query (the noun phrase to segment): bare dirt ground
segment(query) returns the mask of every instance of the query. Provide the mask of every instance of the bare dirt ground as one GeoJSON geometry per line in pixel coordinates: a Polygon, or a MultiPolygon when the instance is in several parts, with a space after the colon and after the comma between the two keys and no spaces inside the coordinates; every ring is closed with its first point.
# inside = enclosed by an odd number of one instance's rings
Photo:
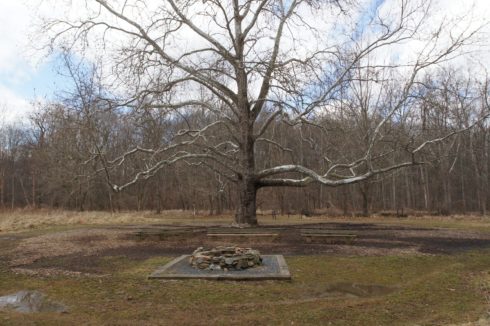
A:
{"type": "MultiPolygon", "coordinates": [[[[54,274],[102,276],[107,270],[105,264],[107,257],[122,256],[128,259],[137,261],[160,256],[174,256],[191,253],[196,247],[203,246],[208,247],[231,243],[218,240],[210,240],[204,232],[197,234],[187,234],[169,237],[163,240],[149,238],[141,240],[134,235],[136,231],[143,229],[152,229],[150,225],[134,225],[118,226],[114,225],[79,228],[57,231],[46,231],[0,235],[0,262],[16,272],[31,275],[50,275],[54,274]]],[[[280,233],[279,240],[238,240],[233,244],[257,247],[263,254],[304,255],[374,256],[389,255],[430,255],[451,254],[469,250],[490,248],[490,233],[481,231],[390,225],[375,223],[329,223],[263,226],[256,231],[280,233]],[[337,230],[357,234],[357,240],[351,244],[326,244],[306,243],[300,235],[300,228],[307,228],[337,230]]],[[[157,225],[159,229],[175,229],[175,225],[157,225]]]]}

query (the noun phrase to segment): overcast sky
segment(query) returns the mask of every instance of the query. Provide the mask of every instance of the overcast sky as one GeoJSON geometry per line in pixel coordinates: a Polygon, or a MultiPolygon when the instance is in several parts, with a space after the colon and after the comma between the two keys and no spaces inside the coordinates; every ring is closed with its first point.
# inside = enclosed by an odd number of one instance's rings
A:
{"type": "Polygon", "coordinates": [[[29,28],[34,15],[34,10],[27,5],[28,1],[18,0],[0,0],[0,119],[9,121],[20,116],[23,117],[31,108],[31,104],[34,100],[52,96],[60,79],[57,74],[53,60],[49,59],[40,60],[39,56],[35,56],[29,40],[29,28]]]}
{"type": "MultiPolygon", "coordinates": [[[[57,89],[62,88],[66,81],[56,73],[58,62],[52,58],[39,58],[39,54],[34,51],[29,36],[34,16],[39,14],[38,9],[32,6],[37,1],[29,0],[0,0],[0,120],[11,121],[20,117],[25,117],[27,112],[32,108],[31,103],[36,100],[48,98],[52,98],[57,89]]],[[[451,16],[470,9],[471,0],[440,0],[442,5],[440,6],[441,10],[438,15],[451,16]]],[[[474,0],[476,16],[481,15],[475,19],[482,18],[490,12],[490,0],[474,0]]],[[[375,7],[380,4],[397,0],[367,0],[372,1],[371,6],[375,7]]],[[[485,54],[480,54],[481,59],[488,56],[485,48],[485,54]]]]}

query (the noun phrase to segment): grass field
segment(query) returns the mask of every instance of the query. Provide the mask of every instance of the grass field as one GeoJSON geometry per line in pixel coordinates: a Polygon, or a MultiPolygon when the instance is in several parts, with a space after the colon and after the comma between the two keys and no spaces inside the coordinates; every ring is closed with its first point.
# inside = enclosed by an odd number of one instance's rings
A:
{"type": "Polygon", "coordinates": [[[154,258],[139,262],[130,261],[124,257],[105,257],[102,262],[111,277],[66,277],[60,276],[44,278],[15,275],[2,267],[0,277],[0,293],[5,294],[26,288],[40,290],[69,307],[69,314],[43,313],[28,315],[0,310],[0,325],[70,325],[81,324],[96,325],[100,324],[119,325],[201,325],[206,324],[317,325],[442,325],[475,321],[486,314],[488,303],[485,299],[486,289],[489,284],[490,252],[482,251],[453,256],[409,257],[336,257],[314,256],[286,257],[294,278],[291,282],[257,282],[163,281],[147,280],[146,276],[156,267],[168,261],[169,257],[154,258]],[[352,292],[352,284],[363,286],[368,290],[361,294],[352,292]]]}
{"type": "MultiPolygon", "coordinates": [[[[91,234],[79,251],[75,250],[81,238],[71,239],[66,235],[75,230],[96,230],[94,225],[147,224],[153,223],[210,225],[231,223],[231,216],[211,217],[186,215],[176,212],[157,216],[150,213],[127,213],[110,215],[106,213],[18,212],[0,214],[1,237],[12,235],[14,240],[0,242],[0,296],[27,289],[43,291],[54,301],[64,303],[68,307],[69,313],[48,313],[24,314],[0,309],[0,325],[230,325],[490,325],[487,314],[490,308],[490,247],[441,253],[410,252],[402,254],[343,254],[341,250],[332,254],[319,253],[286,255],[286,259],[293,277],[291,281],[237,282],[148,280],[147,276],[156,268],[173,259],[176,255],[160,254],[151,251],[152,246],[159,247],[159,243],[145,242],[145,247],[151,254],[139,257],[108,251],[97,251],[99,233],[104,231],[98,227],[97,236],[91,234]],[[29,239],[41,239],[52,234],[72,252],[71,256],[54,253],[45,259],[36,259],[40,266],[65,266],[86,264],[88,259],[98,273],[72,273],[34,274],[19,273],[11,264],[23,247],[27,254],[37,246],[51,245],[33,241],[31,247],[25,246],[29,239]]],[[[441,218],[426,217],[401,219],[376,217],[365,219],[326,218],[320,217],[305,219],[298,216],[277,218],[265,217],[260,218],[262,224],[288,224],[334,222],[371,223],[375,225],[409,225],[428,228],[443,227],[462,231],[454,236],[463,238],[488,233],[490,227],[485,219],[477,217],[463,219],[459,217],[441,218]]]]}
{"type": "MultiPolygon", "coordinates": [[[[58,226],[79,226],[127,224],[164,224],[187,225],[205,225],[230,224],[234,221],[232,215],[225,215],[211,216],[203,214],[194,215],[191,211],[165,211],[160,214],[148,211],[134,212],[136,211],[114,213],[106,212],[96,212],[92,211],[84,212],[56,210],[6,210],[0,212],[0,232],[16,232],[34,229],[52,228],[58,226]]],[[[312,217],[307,217],[299,215],[278,215],[274,220],[270,214],[258,213],[258,220],[260,225],[268,225],[298,224],[326,222],[371,223],[378,223],[392,225],[408,225],[426,227],[433,227],[463,229],[469,229],[490,232],[490,217],[467,215],[439,216],[421,216],[405,218],[387,217],[376,215],[369,217],[318,216],[312,217]]]]}

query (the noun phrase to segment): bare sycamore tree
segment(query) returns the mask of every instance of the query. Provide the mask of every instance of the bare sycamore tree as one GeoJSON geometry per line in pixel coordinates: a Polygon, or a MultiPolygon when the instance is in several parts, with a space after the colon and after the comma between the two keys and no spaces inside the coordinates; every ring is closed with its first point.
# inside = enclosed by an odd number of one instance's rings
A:
{"type": "Polygon", "coordinates": [[[237,185],[239,202],[236,218],[237,223],[256,224],[256,193],[262,187],[285,186],[302,187],[314,183],[330,186],[353,184],[386,172],[421,163],[419,155],[425,148],[473,125],[428,139],[418,137],[422,125],[411,107],[416,107],[414,88],[432,68],[462,53],[464,46],[469,44],[477,31],[461,24],[463,20],[447,20],[439,24],[430,19],[431,5],[428,1],[398,0],[391,9],[388,5],[367,9],[353,0],[211,0],[195,1],[85,0],[85,8],[75,20],[48,20],[44,26],[51,38],[51,45],[89,49],[95,44],[101,45],[112,57],[105,64],[110,66],[113,95],[101,101],[111,108],[118,107],[128,114],[160,112],[176,126],[161,134],[160,145],[152,147],[135,146],[115,157],[110,157],[103,151],[94,151],[92,159],[99,162],[113,190],[117,192],[153,176],[164,167],[177,162],[184,162],[199,169],[209,169],[237,185]],[[294,155],[284,155],[282,161],[273,164],[255,161],[257,151],[271,146],[286,153],[291,150],[268,129],[282,122],[298,140],[316,154],[318,160],[307,162],[294,155]],[[346,140],[343,148],[328,148],[328,142],[335,120],[341,121],[344,114],[357,121],[358,137],[346,140]],[[140,169],[123,184],[115,184],[111,175],[135,156],[141,160],[140,169]],[[314,139],[303,133],[304,127],[320,129],[322,147],[314,139]]]}

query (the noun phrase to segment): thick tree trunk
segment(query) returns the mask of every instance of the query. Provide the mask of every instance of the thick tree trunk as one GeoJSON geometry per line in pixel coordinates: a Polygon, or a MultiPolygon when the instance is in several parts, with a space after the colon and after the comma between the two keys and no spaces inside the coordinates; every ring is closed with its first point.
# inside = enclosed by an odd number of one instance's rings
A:
{"type": "Polygon", "coordinates": [[[239,203],[237,211],[235,218],[235,222],[239,224],[257,225],[256,210],[256,201],[257,187],[254,181],[249,179],[246,179],[239,183],[239,203]]]}
{"type": "Polygon", "coordinates": [[[238,183],[238,196],[239,202],[237,212],[235,219],[236,223],[240,224],[257,225],[256,210],[256,196],[258,189],[258,187],[255,176],[255,161],[254,142],[252,136],[252,129],[245,129],[245,134],[242,139],[244,139],[242,146],[243,150],[242,155],[241,164],[243,168],[243,173],[238,183]]]}
{"type": "Polygon", "coordinates": [[[256,196],[258,188],[255,175],[255,142],[253,128],[253,122],[255,118],[251,112],[249,103],[247,101],[247,86],[246,75],[242,70],[238,70],[239,80],[238,86],[239,90],[239,110],[241,113],[240,125],[241,133],[240,138],[241,142],[240,147],[241,148],[240,163],[242,171],[238,184],[238,193],[239,203],[235,219],[236,223],[240,224],[257,225],[256,210],[256,196]]]}

